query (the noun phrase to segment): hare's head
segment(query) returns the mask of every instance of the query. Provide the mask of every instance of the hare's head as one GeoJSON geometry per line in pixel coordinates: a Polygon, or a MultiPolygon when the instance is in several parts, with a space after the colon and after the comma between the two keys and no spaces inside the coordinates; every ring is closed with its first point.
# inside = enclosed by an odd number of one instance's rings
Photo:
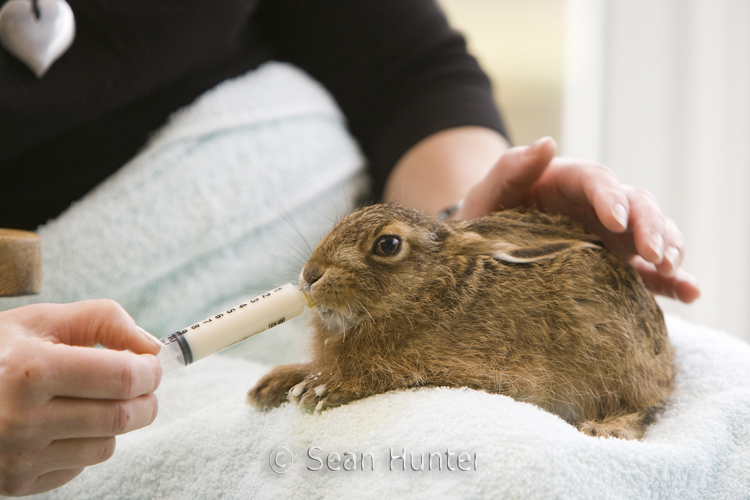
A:
{"type": "Polygon", "coordinates": [[[356,212],[341,220],[319,244],[300,274],[300,287],[309,293],[315,303],[321,319],[334,331],[343,331],[356,326],[364,320],[387,317],[407,305],[409,294],[420,290],[441,263],[441,244],[451,231],[447,226],[417,211],[394,205],[374,205],[356,212]]]}

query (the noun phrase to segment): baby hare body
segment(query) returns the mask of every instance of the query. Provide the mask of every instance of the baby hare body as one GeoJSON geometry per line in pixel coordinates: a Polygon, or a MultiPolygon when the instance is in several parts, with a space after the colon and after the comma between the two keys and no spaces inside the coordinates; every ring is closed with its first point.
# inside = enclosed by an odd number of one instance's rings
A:
{"type": "Polygon", "coordinates": [[[324,409],[390,390],[426,386],[466,387],[504,395],[536,405],[564,419],[588,435],[640,439],[650,419],[671,392],[673,373],[672,352],[661,311],[633,268],[602,246],[601,241],[564,217],[532,212],[504,211],[471,221],[441,222],[410,209],[394,205],[374,205],[342,219],[319,244],[300,276],[300,285],[316,304],[313,317],[313,357],[311,363],[277,366],[248,393],[249,401],[262,408],[278,406],[288,398],[309,410],[324,409]]]}

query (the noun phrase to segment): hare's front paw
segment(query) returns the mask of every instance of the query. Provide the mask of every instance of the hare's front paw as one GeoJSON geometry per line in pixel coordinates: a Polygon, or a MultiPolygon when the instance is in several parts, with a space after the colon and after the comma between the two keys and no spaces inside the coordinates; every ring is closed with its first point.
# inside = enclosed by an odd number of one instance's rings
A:
{"type": "Polygon", "coordinates": [[[289,400],[296,403],[301,408],[310,412],[321,411],[325,409],[339,406],[347,403],[351,401],[355,398],[345,393],[339,389],[339,384],[333,380],[320,378],[319,376],[309,375],[306,379],[295,385],[289,392],[289,400]]]}
{"type": "Polygon", "coordinates": [[[261,409],[266,409],[279,406],[286,400],[290,389],[301,382],[309,375],[310,367],[305,364],[295,364],[291,365],[284,365],[276,367],[266,375],[248,392],[247,397],[248,402],[261,409]]]}

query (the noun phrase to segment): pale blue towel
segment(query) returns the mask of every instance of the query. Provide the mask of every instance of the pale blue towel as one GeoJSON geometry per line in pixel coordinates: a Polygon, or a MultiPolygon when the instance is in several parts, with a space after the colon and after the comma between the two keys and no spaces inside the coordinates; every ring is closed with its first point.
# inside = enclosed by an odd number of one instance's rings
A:
{"type": "Polygon", "coordinates": [[[290,64],[270,63],[244,76],[222,83],[176,114],[139,155],[59,217],[38,229],[42,240],[43,266],[42,293],[37,296],[0,300],[0,310],[35,302],[68,302],[90,298],[111,298],[121,303],[143,328],[161,336],[286,281],[297,281],[298,272],[321,236],[356,204],[367,188],[363,158],[346,128],[344,119],[330,95],[316,82],[290,64]]]}

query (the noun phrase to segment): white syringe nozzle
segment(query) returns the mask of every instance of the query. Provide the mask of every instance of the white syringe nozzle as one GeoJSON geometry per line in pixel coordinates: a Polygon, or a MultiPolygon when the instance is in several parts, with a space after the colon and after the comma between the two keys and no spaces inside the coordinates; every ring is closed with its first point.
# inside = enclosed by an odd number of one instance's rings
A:
{"type": "Polygon", "coordinates": [[[229,347],[302,314],[304,308],[310,304],[306,295],[290,282],[224,312],[215,315],[203,321],[176,332],[160,340],[164,344],[158,356],[164,374],[229,347]]]}
{"type": "Polygon", "coordinates": [[[162,376],[181,367],[186,366],[185,360],[181,348],[174,342],[166,342],[162,341],[163,345],[157,357],[161,365],[162,371],[162,376]]]}

